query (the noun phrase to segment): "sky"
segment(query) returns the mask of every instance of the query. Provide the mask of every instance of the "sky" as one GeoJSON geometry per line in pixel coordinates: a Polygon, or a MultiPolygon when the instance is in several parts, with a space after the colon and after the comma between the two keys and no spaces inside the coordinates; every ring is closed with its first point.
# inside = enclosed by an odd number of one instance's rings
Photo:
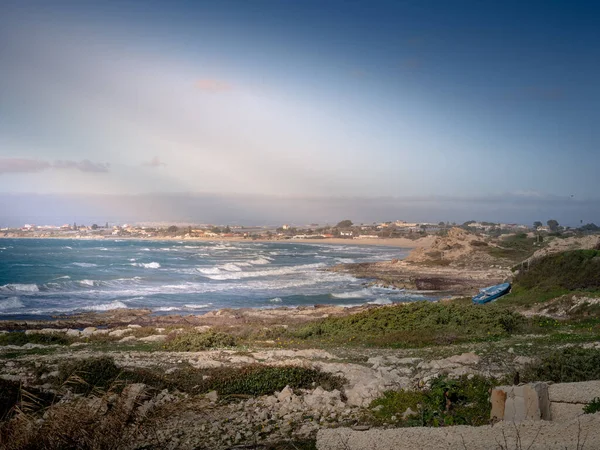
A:
{"type": "Polygon", "coordinates": [[[26,217],[70,222],[79,198],[100,206],[104,215],[123,216],[120,206],[155,197],[154,207],[130,216],[130,220],[217,220],[284,221],[291,215],[307,222],[337,214],[371,219],[452,220],[531,221],[559,217],[570,224],[600,220],[597,172],[600,162],[600,3],[595,1],[489,1],[485,0],[307,1],[54,1],[4,0],[0,6],[0,213],[0,225],[26,217]]]}

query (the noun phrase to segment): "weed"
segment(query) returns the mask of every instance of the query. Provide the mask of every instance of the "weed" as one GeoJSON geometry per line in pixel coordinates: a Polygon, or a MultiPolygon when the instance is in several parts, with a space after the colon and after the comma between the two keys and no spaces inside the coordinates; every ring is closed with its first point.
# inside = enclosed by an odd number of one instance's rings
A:
{"type": "Polygon", "coordinates": [[[27,334],[24,332],[12,332],[10,333],[0,334],[0,345],[12,345],[21,346],[29,343],[36,344],[49,345],[53,344],[58,345],[68,345],[72,343],[72,340],[63,335],[57,334],[40,334],[42,333],[27,334]]]}
{"type": "Polygon", "coordinates": [[[585,414],[593,414],[599,412],[600,412],[600,397],[595,397],[592,401],[584,406],[583,410],[585,414]]]}
{"type": "Polygon", "coordinates": [[[600,349],[587,349],[575,347],[569,347],[543,357],[539,363],[529,366],[522,372],[522,381],[535,381],[574,382],[594,380],[600,379],[600,349]]]}
{"type": "Polygon", "coordinates": [[[186,352],[207,350],[213,348],[232,347],[236,345],[237,341],[233,336],[222,332],[209,331],[209,332],[200,333],[196,332],[189,332],[178,334],[171,334],[163,347],[169,351],[173,351],[186,352]]]}

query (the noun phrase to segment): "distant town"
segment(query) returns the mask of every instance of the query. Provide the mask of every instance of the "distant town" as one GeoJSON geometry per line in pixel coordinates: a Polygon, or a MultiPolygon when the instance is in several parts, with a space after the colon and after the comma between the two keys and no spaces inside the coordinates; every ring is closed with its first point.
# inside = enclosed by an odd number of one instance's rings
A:
{"type": "Polygon", "coordinates": [[[368,240],[402,238],[416,239],[429,235],[444,235],[451,227],[460,227],[470,231],[494,236],[522,232],[535,232],[539,234],[553,234],[566,236],[600,231],[600,227],[592,223],[575,228],[562,226],[555,220],[550,219],[545,224],[536,221],[531,225],[469,221],[462,224],[446,222],[432,223],[416,223],[399,220],[367,224],[356,224],[349,220],[343,220],[334,225],[327,224],[291,225],[248,227],[237,225],[157,224],[84,224],[44,225],[26,224],[17,228],[0,228],[0,237],[9,238],[27,237],[34,238],[73,238],[96,239],[114,238],[159,239],[237,239],[260,240],[319,239],[351,239],[368,240]]]}

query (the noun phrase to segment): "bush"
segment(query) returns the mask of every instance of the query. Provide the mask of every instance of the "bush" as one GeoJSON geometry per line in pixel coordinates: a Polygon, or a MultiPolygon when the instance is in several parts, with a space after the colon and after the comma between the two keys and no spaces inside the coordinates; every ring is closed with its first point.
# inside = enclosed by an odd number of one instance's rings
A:
{"type": "Polygon", "coordinates": [[[522,374],[522,379],[527,382],[536,381],[573,382],[596,380],[600,379],[600,349],[588,349],[573,347],[569,347],[553,353],[542,358],[540,362],[536,364],[528,366],[522,374]]]}
{"type": "Polygon", "coordinates": [[[490,415],[491,407],[489,400],[489,390],[497,384],[496,380],[476,376],[469,380],[466,376],[454,380],[444,376],[433,379],[429,389],[424,391],[394,391],[387,392],[380,398],[371,403],[371,407],[383,406],[373,413],[377,419],[390,419],[392,415],[399,419],[409,406],[416,414],[409,416],[399,423],[403,426],[427,426],[434,427],[456,425],[467,425],[476,426],[488,424],[490,415]]]}
{"type": "Polygon", "coordinates": [[[294,334],[299,338],[344,337],[351,339],[384,342],[391,345],[395,336],[410,341],[412,336],[416,337],[416,341],[423,340],[424,343],[434,343],[440,338],[452,336],[454,341],[462,339],[469,339],[501,335],[513,332],[526,321],[521,315],[498,305],[479,306],[470,304],[450,303],[435,303],[424,301],[374,309],[350,316],[326,319],[309,324],[296,330],[294,334]]]}
{"type": "Polygon", "coordinates": [[[600,250],[577,250],[548,255],[530,264],[529,270],[519,272],[514,281],[516,285],[526,289],[534,289],[539,292],[549,291],[559,289],[573,290],[584,289],[600,289],[600,250]]]}
{"type": "Polygon", "coordinates": [[[232,336],[226,333],[209,331],[204,333],[192,332],[177,334],[171,337],[165,344],[165,349],[172,351],[188,352],[208,350],[212,348],[233,347],[237,344],[236,339],[232,336]]]}
{"type": "Polygon", "coordinates": [[[115,365],[113,358],[109,357],[93,357],[90,358],[64,362],[59,365],[59,382],[70,384],[73,390],[78,393],[88,394],[95,388],[105,389],[110,387],[122,371],[115,365]]]}
{"type": "Polygon", "coordinates": [[[600,412],[600,397],[595,397],[591,402],[584,406],[583,410],[585,415],[586,414],[593,414],[599,412],[600,412]]]}
{"type": "Polygon", "coordinates": [[[0,345],[14,345],[21,346],[28,343],[37,344],[49,345],[53,344],[58,345],[69,345],[72,341],[64,335],[56,334],[27,334],[24,332],[9,332],[11,333],[0,334],[0,345]]]}

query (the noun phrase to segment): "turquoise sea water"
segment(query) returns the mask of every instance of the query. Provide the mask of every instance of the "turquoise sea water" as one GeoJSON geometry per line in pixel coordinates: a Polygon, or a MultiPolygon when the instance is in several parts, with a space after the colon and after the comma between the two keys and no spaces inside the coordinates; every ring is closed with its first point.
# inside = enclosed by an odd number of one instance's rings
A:
{"type": "Polygon", "coordinates": [[[29,239],[0,239],[0,318],[48,317],[53,314],[65,314],[82,311],[100,311],[118,308],[150,308],[158,314],[195,314],[221,308],[292,306],[320,304],[352,305],[409,301],[424,298],[417,294],[365,286],[365,282],[349,275],[323,271],[327,267],[340,263],[385,260],[405,257],[409,250],[387,247],[282,243],[104,240],[29,239]]]}

